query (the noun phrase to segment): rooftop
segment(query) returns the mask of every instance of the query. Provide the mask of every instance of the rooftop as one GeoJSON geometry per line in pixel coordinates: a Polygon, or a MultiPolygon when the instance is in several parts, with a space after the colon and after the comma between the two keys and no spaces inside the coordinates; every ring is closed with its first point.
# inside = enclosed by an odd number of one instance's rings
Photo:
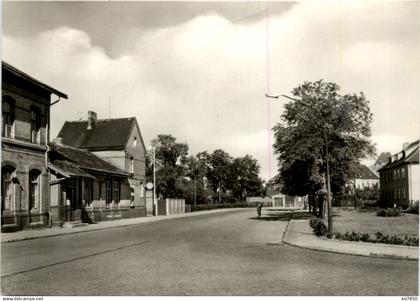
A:
{"type": "Polygon", "coordinates": [[[79,176],[86,176],[85,171],[91,171],[103,173],[123,176],[127,176],[129,174],[125,172],[88,151],[76,148],[69,146],[62,145],[55,143],[49,143],[52,152],[56,152],[59,156],[54,157],[52,154],[51,158],[51,162],[54,166],[70,175],[79,176]]]}
{"type": "Polygon", "coordinates": [[[92,150],[103,149],[116,149],[124,147],[129,137],[132,128],[135,122],[134,116],[129,118],[105,119],[99,119],[95,121],[92,129],[88,129],[88,120],[78,121],[66,121],[58,135],[58,137],[63,138],[63,144],[79,148],[92,150]]]}
{"type": "Polygon", "coordinates": [[[2,68],[3,72],[7,71],[11,73],[17,77],[28,81],[45,90],[60,97],[67,99],[67,95],[36,79],[22,71],[3,61],[2,62],[2,68]]]}

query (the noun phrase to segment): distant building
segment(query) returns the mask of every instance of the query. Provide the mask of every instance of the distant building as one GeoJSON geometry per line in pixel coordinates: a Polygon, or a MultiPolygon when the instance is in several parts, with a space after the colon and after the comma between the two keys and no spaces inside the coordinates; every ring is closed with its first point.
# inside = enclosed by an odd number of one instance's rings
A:
{"type": "Polygon", "coordinates": [[[349,179],[348,184],[351,188],[356,189],[372,188],[373,187],[380,184],[380,180],[379,178],[374,171],[372,171],[368,166],[361,164],[356,165],[356,170],[353,177],[349,179]]]}
{"type": "Polygon", "coordinates": [[[281,191],[282,187],[280,175],[277,175],[268,181],[266,185],[266,196],[271,198],[273,207],[292,209],[302,209],[305,207],[305,203],[306,197],[294,196],[285,195],[281,191]]]}
{"type": "Polygon", "coordinates": [[[50,205],[49,175],[47,167],[47,156],[49,137],[50,113],[50,107],[62,98],[67,99],[67,95],[41,82],[27,74],[2,61],[2,179],[1,232],[36,228],[48,225],[50,205]],[[51,97],[54,93],[59,99],[52,101],[51,97]]]}
{"type": "Polygon", "coordinates": [[[419,191],[420,172],[419,165],[419,140],[412,143],[405,143],[403,146],[403,150],[389,158],[389,162],[380,169],[378,171],[380,175],[380,201],[383,206],[391,207],[395,204],[403,207],[407,207],[412,205],[420,200],[419,191]]]}
{"type": "MultiPolygon", "coordinates": [[[[136,212],[133,216],[146,216],[145,181],[145,159],[146,151],[142,136],[136,118],[98,119],[96,112],[88,111],[88,120],[80,121],[66,121],[58,135],[62,140],[62,144],[76,148],[86,150],[106,161],[121,170],[129,174],[127,181],[116,184],[110,180],[103,185],[110,185],[107,189],[114,191],[116,185],[120,185],[121,196],[118,202],[121,206],[129,206],[134,207],[136,212]],[[131,204],[131,191],[133,194],[133,201],[131,204]]],[[[109,203],[117,201],[116,195],[110,193],[102,195],[102,201],[109,203]]]]}

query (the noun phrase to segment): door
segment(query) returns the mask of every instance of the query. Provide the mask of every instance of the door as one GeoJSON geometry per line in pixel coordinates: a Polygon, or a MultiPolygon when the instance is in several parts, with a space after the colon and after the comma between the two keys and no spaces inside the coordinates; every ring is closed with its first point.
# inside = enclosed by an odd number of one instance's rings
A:
{"type": "Polygon", "coordinates": [[[80,185],[78,185],[79,181],[75,179],[72,179],[66,182],[66,207],[67,211],[66,218],[67,221],[72,221],[81,220],[81,200],[79,191],[80,185]]]}

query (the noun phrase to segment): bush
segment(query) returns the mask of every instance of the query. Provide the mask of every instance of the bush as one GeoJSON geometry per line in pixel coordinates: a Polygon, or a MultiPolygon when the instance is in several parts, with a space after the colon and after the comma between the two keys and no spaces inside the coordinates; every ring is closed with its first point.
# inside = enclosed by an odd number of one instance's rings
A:
{"type": "Polygon", "coordinates": [[[358,241],[376,243],[392,244],[397,245],[415,246],[419,246],[419,239],[416,237],[409,237],[405,236],[404,238],[399,237],[395,235],[389,236],[390,235],[385,235],[380,232],[375,233],[376,238],[371,238],[369,234],[367,233],[345,232],[347,233],[342,234],[336,231],[333,236],[336,239],[351,241],[358,241]]]}
{"type": "Polygon", "coordinates": [[[401,211],[400,208],[392,208],[386,209],[380,208],[377,212],[377,216],[388,217],[397,217],[401,215],[401,211]]]}
{"type": "Polygon", "coordinates": [[[326,226],[320,218],[316,218],[314,217],[310,219],[310,225],[313,230],[313,233],[317,236],[326,236],[327,232],[327,228],[326,226]]]}
{"type": "Polygon", "coordinates": [[[406,211],[407,213],[411,213],[419,215],[419,202],[416,202],[415,204],[409,207],[406,211]]]}
{"type": "Polygon", "coordinates": [[[387,215],[387,210],[382,208],[380,208],[377,212],[377,216],[379,216],[386,217],[387,215]]]}

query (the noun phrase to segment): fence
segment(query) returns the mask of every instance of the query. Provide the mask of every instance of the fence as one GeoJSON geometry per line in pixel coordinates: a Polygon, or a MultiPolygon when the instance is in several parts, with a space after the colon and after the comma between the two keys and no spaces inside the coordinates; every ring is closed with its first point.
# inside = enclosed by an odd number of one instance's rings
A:
{"type": "Polygon", "coordinates": [[[220,203],[210,204],[190,205],[185,205],[186,209],[185,207],[186,212],[193,212],[198,211],[209,210],[227,208],[254,208],[256,205],[253,203],[239,202],[235,203],[220,203]]]}

